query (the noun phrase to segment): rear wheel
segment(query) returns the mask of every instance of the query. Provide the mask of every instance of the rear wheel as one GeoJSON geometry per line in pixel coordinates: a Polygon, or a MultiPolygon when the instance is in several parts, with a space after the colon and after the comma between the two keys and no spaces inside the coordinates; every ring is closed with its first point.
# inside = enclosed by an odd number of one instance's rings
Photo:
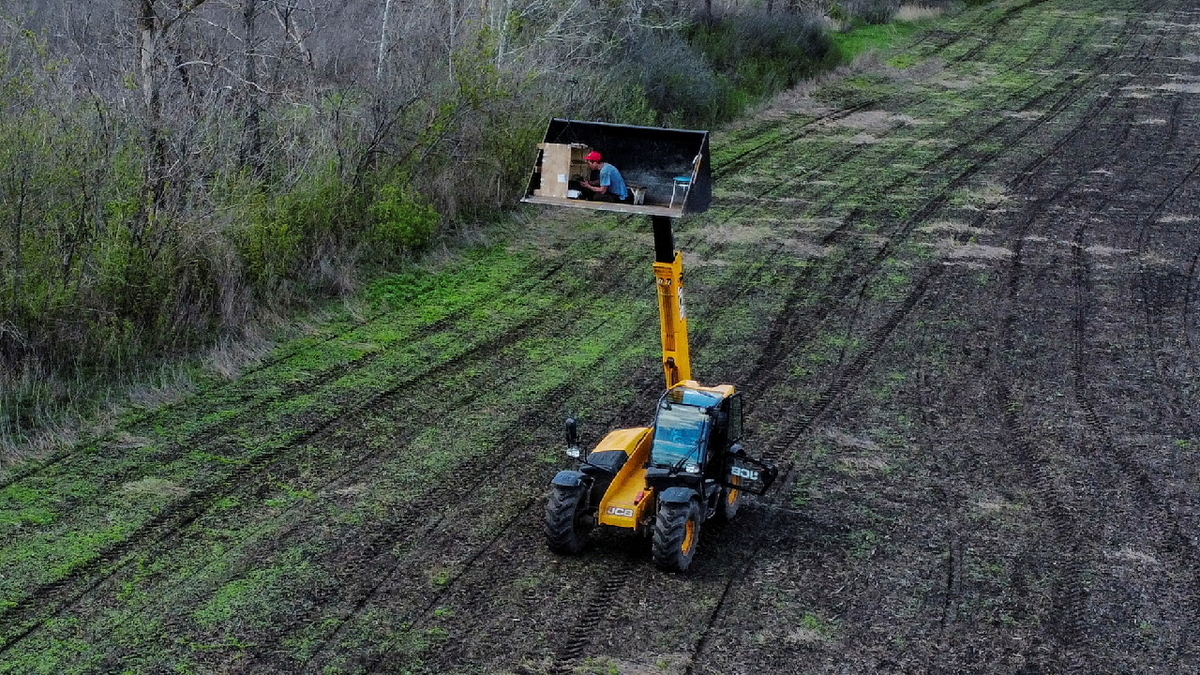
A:
{"type": "Polygon", "coordinates": [[[720,496],[720,504],[718,505],[717,512],[721,519],[725,521],[729,521],[733,519],[737,512],[741,501],[741,492],[738,488],[726,486],[722,488],[720,496]]]}
{"type": "Polygon", "coordinates": [[[553,487],[545,508],[544,519],[544,530],[549,548],[555,552],[567,554],[577,554],[585,547],[593,522],[587,511],[587,486],[567,487],[557,485],[553,487]]]}
{"type": "Polygon", "coordinates": [[[658,511],[653,534],[652,555],[656,565],[665,570],[683,572],[687,570],[694,556],[700,532],[700,507],[696,501],[690,501],[685,504],[669,503],[660,504],[658,511]]]}

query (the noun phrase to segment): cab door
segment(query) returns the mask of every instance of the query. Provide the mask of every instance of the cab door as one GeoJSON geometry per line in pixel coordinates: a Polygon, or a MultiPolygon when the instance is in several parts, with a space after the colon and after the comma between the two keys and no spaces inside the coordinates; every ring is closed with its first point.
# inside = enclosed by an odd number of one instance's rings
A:
{"type": "Polygon", "coordinates": [[[728,398],[728,423],[727,434],[728,442],[732,445],[741,441],[743,433],[743,416],[742,395],[736,393],[728,398]]]}
{"type": "Polygon", "coordinates": [[[777,475],[777,468],[769,462],[751,457],[744,450],[741,441],[744,432],[742,399],[740,394],[735,394],[728,399],[727,443],[729,443],[720,480],[723,485],[750,494],[762,495],[771,487],[777,475]]]}
{"type": "Polygon", "coordinates": [[[725,469],[721,481],[723,485],[749,494],[762,495],[771,487],[777,475],[777,469],[772,463],[754,458],[745,454],[740,444],[733,446],[737,454],[731,452],[726,460],[725,469]]]}

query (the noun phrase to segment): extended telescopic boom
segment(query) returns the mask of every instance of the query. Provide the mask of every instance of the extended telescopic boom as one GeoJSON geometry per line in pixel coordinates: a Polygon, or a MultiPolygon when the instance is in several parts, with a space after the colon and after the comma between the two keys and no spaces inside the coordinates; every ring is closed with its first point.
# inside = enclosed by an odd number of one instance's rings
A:
{"type": "Polygon", "coordinates": [[[655,248],[655,261],[653,267],[657,282],[664,372],[667,390],[683,381],[691,379],[686,313],[684,305],[682,282],[682,254],[674,249],[672,218],[665,216],[651,216],[655,248]]]}

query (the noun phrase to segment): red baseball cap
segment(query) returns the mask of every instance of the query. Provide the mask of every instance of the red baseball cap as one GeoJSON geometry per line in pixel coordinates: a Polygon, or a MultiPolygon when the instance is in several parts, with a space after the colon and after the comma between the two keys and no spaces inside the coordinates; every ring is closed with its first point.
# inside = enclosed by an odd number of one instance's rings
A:
{"type": "Polygon", "coordinates": [[[594,161],[598,162],[602,160],[602,156],[599,152],[593,151],[584,157],[585,161],[594,161]]]}

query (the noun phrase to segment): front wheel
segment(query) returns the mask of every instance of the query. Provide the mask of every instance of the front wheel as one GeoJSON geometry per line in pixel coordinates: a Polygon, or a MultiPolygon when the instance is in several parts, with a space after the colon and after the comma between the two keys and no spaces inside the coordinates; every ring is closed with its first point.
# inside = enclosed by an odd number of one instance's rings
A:
{"type": "Polygon", "coordinates": [[[555,485],[547,502],[544,515],[544,530],[549,548],[556,552],[566,554],[577,554],[585,547],[593,522],[587,511],[587,499],[588,491],[586,486],[568,487],[555,485]]]}
{"type": "Polygon", "coordinates": [[[699,504],[693,500],[685,504],[671,503],[660,504],[654,528],[652,544],[652,556],[657,566],[668,571],[686,572],[694,556],[700,532],[701,517],[699,504]]]}

